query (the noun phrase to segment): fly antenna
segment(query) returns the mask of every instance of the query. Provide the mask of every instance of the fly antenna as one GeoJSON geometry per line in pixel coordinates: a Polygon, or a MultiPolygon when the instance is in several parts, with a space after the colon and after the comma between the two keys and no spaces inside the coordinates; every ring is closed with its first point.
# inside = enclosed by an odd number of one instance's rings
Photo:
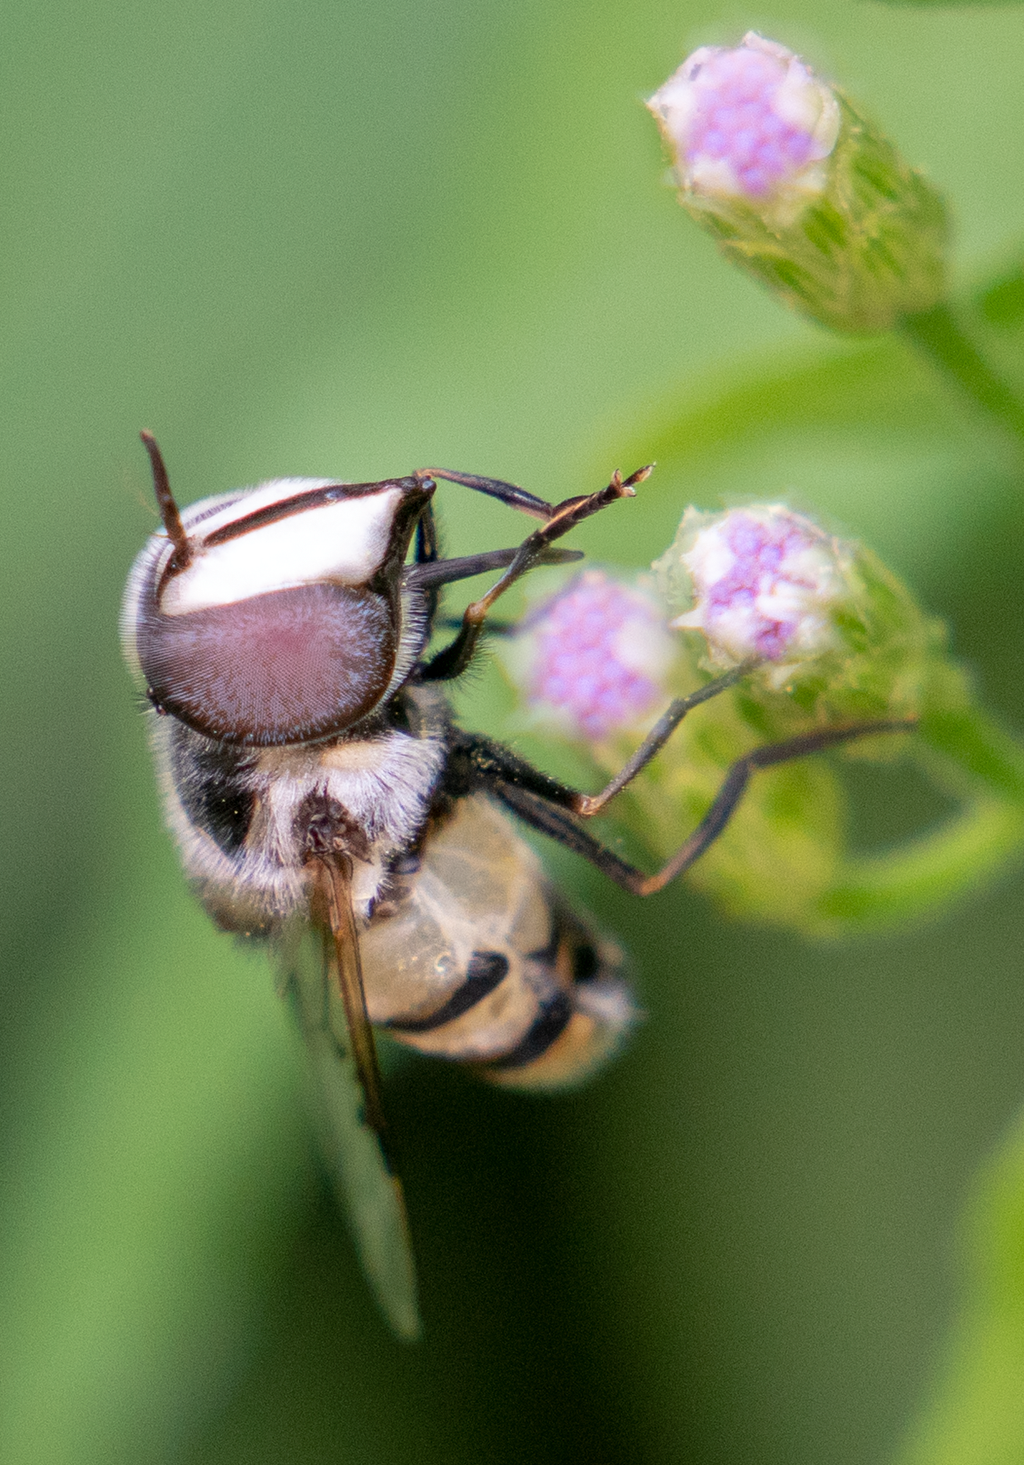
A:
{"type": "Polygon", "coordinates": [[[171,567],[179,571],[184,570],[191,561],[192,556],[188,538],[181,519],[179,510],[171,491],[165,462],[153,434],[147,430],[142,430],[140,437],[149,457],[152,471],[156,501],[165,530],[174,548],[174,552],[171,567]]]}

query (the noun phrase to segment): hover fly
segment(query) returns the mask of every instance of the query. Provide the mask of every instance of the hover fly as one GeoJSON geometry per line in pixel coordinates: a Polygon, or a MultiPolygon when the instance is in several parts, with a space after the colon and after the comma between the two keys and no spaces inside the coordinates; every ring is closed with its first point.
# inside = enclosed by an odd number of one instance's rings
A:
{"type": "Polygon", "coordinates": [[[178,509],[156,441],[144,432],[163,529],[151,536],[131,571],[123,613],[124,645],[151,707],[154,750],[168,819],[190,881],[219,928],[273,943],[308,1051],[328,1157],[348,1210],[364,1268],[384,1311],[400,1336],[415,1337],[419,1328],[414,1273],[401,1190],[390,1163],[373,1027],[419,1051],[466,1065],[494,1084],[549,1089],[580,1080],[617,1046],[634,1013],[619,953],[551,887],[509,815],[571,848],[635,895],[658,891],[688,867],[722,831],[752,771],[902,723],[825,729],[751,752],[734,765],[703,822],[659,872],[646,876],[590,834],[585,825],[655,755],[687,712],[751,671],[748,663],[670,705],[634,756],[604,790],[591,797],[554,780],[487,736],[455,725],[444,688],[468,668],[494,602],[534,566],[580,558],[554,544],[587,518],[632,495],[650,468],[554,506],[509,483],[436,468],[371,483],[285,478],[178,509]],[[539,522],[515,547],[447,560],[439,555],[432,500],[439,479],[491,496],[539,522]],[[469,605],[448,644],[429,654],[442,586],[499,570],[491,589],[469,605]]]}

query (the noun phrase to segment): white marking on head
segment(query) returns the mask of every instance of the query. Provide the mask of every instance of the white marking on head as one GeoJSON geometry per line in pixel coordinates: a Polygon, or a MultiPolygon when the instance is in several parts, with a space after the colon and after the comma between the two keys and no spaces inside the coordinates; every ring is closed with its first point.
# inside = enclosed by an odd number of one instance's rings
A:
{"type": "Polygon", "coordinates": [[[171,616],[234,603],[271,592],[322,581],[357,586],[365,583],[379,567],[388,550],[395,514],[405,494],[396,486],[304,509],[297,504],[295,512],[245,531],[221,543],[209,545],[208,540],[231,525],[280,503],[328,487],[332,480],[286,479],[268,483],[204,517],[200,503],[184,518],[195,556],[186,570],[169,578],[161,597],[160,611],[171,616]]]}

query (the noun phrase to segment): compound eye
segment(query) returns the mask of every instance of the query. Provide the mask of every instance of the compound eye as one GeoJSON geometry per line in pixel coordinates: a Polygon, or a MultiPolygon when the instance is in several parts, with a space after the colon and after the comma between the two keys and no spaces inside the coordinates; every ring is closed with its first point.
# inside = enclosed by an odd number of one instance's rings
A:
{"type": "Polygon", "coordinates": [[[200,732],[223,741],[264,745],[310,741],[343,729],[369,713],[385,694],[395,665],[397,637],[393,609],[387,597],[362,588],[316,582],[179,615],[148,617],[138,636],[139,659],[153,702],[200,732]]]}
{"type": "Polygon", "coordinates": [[[342,731],[370,713],[388,691],[396,665],[401,623],[400,577],[412,531],[434,485],[412,478],[357,485],[311,480],[279,480],[227,500],[202,502],[178,517],[155,444],[149,444],[160,502],[163,473],[165,534],[154,536],[136,568],[126,604],[126,625],[152,702],[203,734],[230,743],[269,745],[308,742],[342,731]]]}

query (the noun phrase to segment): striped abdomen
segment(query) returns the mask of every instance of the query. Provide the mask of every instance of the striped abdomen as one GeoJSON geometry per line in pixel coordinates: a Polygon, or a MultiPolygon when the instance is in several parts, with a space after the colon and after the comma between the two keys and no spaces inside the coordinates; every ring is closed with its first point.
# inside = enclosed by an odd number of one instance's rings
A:
{"type": "Polygon", "coordinates": [[[596,937],[545,882],[537,861],[510,821],[481,795],[460,800],[450,818],[427,838],[418,869],[396,911],[371,922],[360,941],[369,1016],[397,1040],[426,1053],[472,1065],[481,1076],[505,1085],[552,1088],[584,1079],[615,1047],[634,1015],[628,991],[620,976],[622,957],[617,947],[596,937]]]}

